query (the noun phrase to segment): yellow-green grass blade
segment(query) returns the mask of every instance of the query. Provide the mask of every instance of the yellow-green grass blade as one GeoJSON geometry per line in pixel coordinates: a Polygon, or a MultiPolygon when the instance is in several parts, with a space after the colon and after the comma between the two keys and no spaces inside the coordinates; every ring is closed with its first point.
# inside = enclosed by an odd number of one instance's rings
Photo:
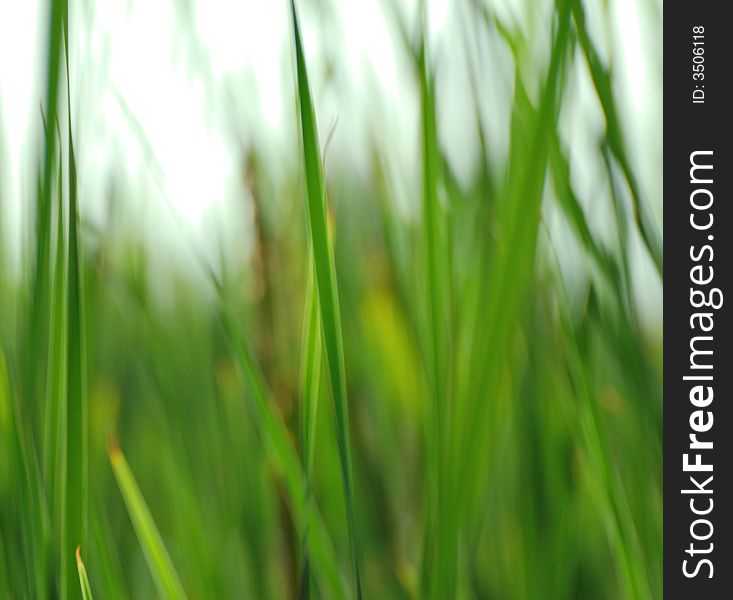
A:
{"type": "Polygon", "coordinates": [[[80,588],[83,600],[93,600],[91,589],[85,566],[82,559],[80,551],[80,547],[77,547],[75,554],[79,580],[80,588]]]}
{"type": "Polygon", "coordinates": [[[309,85],[301,37],[294,1],[291,6],[296,62],[296,79],[306,191],[307,218],[309,235],[312,244],[324,347],[336,413],[336,427],[344,490],[347,522],[351,544],[352,559],[357,597],[362,597],[359,561],[359,549],[356,532],[351,451],[341,320],[333,249],[328,224],[326,199],[315,113],[309,85]]]}
{"type": "Polygon", "coordinates": [[[109,454],[110,461],[121,492],[151,574],[159,594],[167,600],[182,600],[186,598],[186,594],[150,512],[145,502],[141,492],[122,452],[117,445],[112,445],[109,454]]]}

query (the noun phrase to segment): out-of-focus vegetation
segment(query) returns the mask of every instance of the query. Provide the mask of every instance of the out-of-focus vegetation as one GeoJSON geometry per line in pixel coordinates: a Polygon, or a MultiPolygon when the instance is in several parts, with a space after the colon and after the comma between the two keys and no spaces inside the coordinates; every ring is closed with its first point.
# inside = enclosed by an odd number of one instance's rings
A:
{"type": "MultiPolygon", "coordinates": [[[[1,598],[331,598],[660,598],[662,585],[661,410],[661,339],[639,314],[639,297],[646,289],[633,275],[640,260],[658,281],[662,259],[654,199],[645,194],[625,132],[612,71],[589,32],[588,11],[603,20],[603,6],[563,0],[525,24],[505,19],[481,1],[456,3],[465,20],[466,63],[474,84],[464,91],[474,112],[478,165],[467,182],[456,175],[441,143],[439,77],[429,36],[428,10],[407,13],[385,1],[385,18],[398,33],[419,100],[419,209],[412,215],[399,208],[388,132],[375,131],[369,178],[323,169],[328,129],[316,119],[319,92],[310,85],[303,37],[329,34],[314,27],[301,32],[291,7],[293,104],[297,109],[299,169],[269,162],[254,146],[244,161],[254,217],[254,251],[243,260],[226,260],[236,249],[223,247],[219,261],[190,245],[192,277],[178,264],[167,273],[165,302],[156,297],[150,247],[109,225],[102,230],[80,215],[77,161],[85,150],[74,143],[86,115],[75,113],[66,42],[74,37],[65,0],[50,1],[41,142],[34,193],[21,199],[34,224],[24,234],[20,276],[0,254],[0,593],[1,598]],[[576,185],[578,162],[559,123],[574,91],[568,82],[575,71],[588,78],[602,122],[589,161],[602,165],[598,195],[586,198],[576,185]],[[510,58],[514,74],[499,92],[510,101],[507,146],[493,146],[486,125],[482,82],[491,76],[491,54],[470,52],[487,41],[510,58]],[[610,214],[600,231],[595,212],[610,214]]],[[[171,211],[171,226],[185,228],[171,211]]]]}

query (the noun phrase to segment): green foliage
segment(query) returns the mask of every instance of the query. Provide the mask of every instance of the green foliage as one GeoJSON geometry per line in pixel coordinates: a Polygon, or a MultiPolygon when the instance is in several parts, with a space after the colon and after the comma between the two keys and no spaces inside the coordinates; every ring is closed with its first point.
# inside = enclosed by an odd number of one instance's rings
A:
{"type": "Polygon", "coordinates": [[[189,271],[155,272],[152,252],[114,227],[99,232],[84,219],[83,138],[71,134],[86,126],[84,114],[75,114],[69,71],[70,26],[66,2],[50,1],[43,131],[32,229],[20,279],[0,265],[0,291],[24,318],[16,333],[11,310],[0,315],[0,598],[91,598],[90,579],[98,598],[508,598],[661,598],[662,486],[661,338],[640,316],[633,261],[646,261],[662,273],[661,242],[624,133],[614,77],[586,23],[586,14],[603,8],[576,0],[558,0],[549,12],[506,22],[486,3],[468,2],[450,8],[461,15],[475,129],[476,169],[466,177],[457,177],[441,138],[444,114],[441,80],[447,73],[423,4],[411,24],[396,4],[384,3],[414,88],[419,172],[396,172],[389,132],[373,124],[370,177],[326,166],[316,118],[324,90],[316,83],[322,66],[304,50],[313,34],[290,3],[297,130],[290,132],[303,160],[295,167],[265,162],[256,143],[244,159],[254,215],[254,249],[248,261],[223,261],[215,269],[191,241],[189,271]],[[602,192],[588,199],[578,182],[578,158],[561,125],[574,77],[584,79],[600,124],[593,161],[602,192]],[[485,79],[509,96],[506,147],[497,148],[485,120],[485,79]],[[405,179],[414,183],[413,214],[398,207],[405,179]],[[512,66],[503,82],[494,67],[497,51],[512,66]],[[593,210],[614,215],[601,232],[593,210]],[[133,467],[114,443],[119,438],[133,467]],[[572,276],[563,261],[571,253],[572,276]]]}

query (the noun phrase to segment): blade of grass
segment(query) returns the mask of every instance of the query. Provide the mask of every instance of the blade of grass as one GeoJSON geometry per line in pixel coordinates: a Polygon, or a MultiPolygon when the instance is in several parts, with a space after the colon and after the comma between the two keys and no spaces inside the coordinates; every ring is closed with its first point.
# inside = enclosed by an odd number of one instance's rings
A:
{"type": "Polygon", "coordinates": [[[41,600],[46,597],[46,581],[42,538],[43,532],[42,501],[43,497],[35,461],[23,430],[23,423],[17,399],[12,393],[4,353],[0,349],[0,405],[8,406],[10,419],[10,429],[12,440],[12,459],[11,459],[13,478],[17,483],[17,504],[22,535],[22,545],[27,588],[25,596],[41,600]]]}
{"type": "Polygon", "coordinates": [[[77,547],[75,554],[79,580],[82,597],[83,600],[93,600],[93,597],[84,563],[83,563],[80,551],[80,547],[77,547]]]}
{"type": "Polygon", "coordinates": [[[0,594],[4,597],[10,597],[11,593],[11,586],[10,579],[8,575],[6,552],[5,547],[5,543],[2,535],[2,531],[0,531],[0,594]]]}
{"type": "Polygon", "coordinates": [[[302,139],[303,161],[307,192],[307,219],[310,239],[312,245],[324,346],[336,416],[336,427],[344,491],[347,522],[350,540],[357,599],[362,597],[358,542],[356,533],[351,449],[341,320],[333,248],[328,228],[326,199],[315,113],[308,81],[308,76],[294,1],[290,1],[295,46],[297,95],[302,139]]]}
{"type": "Polygon", "coordinates": [[[56,482],[58,463],[62,449],[61,444],[65,433],[64,414],[66,366],[65,362],[66,326],[66,239],[64,229],[63,184],[62,169],[58,170],[58,184],[56,246],[51,297],[52,301],[51,311],[49,360],[44,421],[44,480],[49,499],[56,501],[56,482]]]}
{"type": "Polygon", "coordinates": [[[561,90],[562,69],[571,36],[570,25],[571,0],[564,0],[556,10],[557,22],[547,72],[543,80],[538,108],[533,107],[522,84],[519,71],[517,72],[511,144],[510,167],[503,201],[497,207],[496,230],[502,232],[502,237],[489,262],[490,269],[483,288],[484,297],[477,307],[481,312],[475,317],[481,325],[481,335],[475,338],[475,380],[460,417],[456,419],[458,428],[452,447],[458,467],[455,471],[455,514],[469,516],[471,503],[475,501],[476,486],[481,486],[485,478],[484,474],[476,470],[482,463],[476,459],[482,435],[479,427],[486,422],[489,402],[497,393],[502,370],[505,366],[511,335],[517,322],[534,266],[535,251],[540,220],[540,209],[548,156],[548,132],[556,116],[558,97],[561,90]]]}
{"type": "MultiPolygon", "coordinates": [[[[77,547],[86,543],[87,520],[88,470],[87,458],[88,448],[88,412],[86,392],[86,370],[84,316],[82,304],[84,296],[81,269],[81,256],[77,186],[77,174],[72,129],[70,87],[67,84],[69,197],[68,236],[68,278],[67,333],[66,460],[66,515],[63,559],[66,563],[66,591],[70,597],[77,597],[75,581],[77,574],[70,559],[77,547]]],[[[68,11],[64,5],[65,51],[67,82],[69,79],[68,44],[68,11]]]]}
{"type": "Polygon", "coordinates": [[[625,309],[625,314],[633,321],[635,320],[634,305],[632,296],[633,290],[631,276],[631,270],[629,253],[630,249],[629,239],[630,235],[630,224],[627,214],[627,207],[620,194],[616,181],[615,171],[611,158],[611,151],[605,139],[600,145],[600,152],[602,156],[610,187],[610,195],[615,217],[618,249],[618,258],[620,277],[620,286],[618,292],[618,300],[625,309]]]}
{"type": "MultiPolygon", "coordinates": [[[[244,386],[247,404],[261,438],[268,459],[277,475],[282,478],[293,519],[299,536],[307,541],[307,550],[317,581],[330,598],[348,598],[349,594],[342,578],[333,544],[314,501],[306,502],[308,491],[307,481],[296,450],[291,444],[287,427],[276,409],[260,367],[239,331],[235,318],[226,301],[225,288],[208,261],[195,246],[192,253],[201,270],[208,278],[217,295],[220,306],[220,321],[244,386]]],[[[187,226],[185,222],[180,222],[183,229],[187,226]]],[[[180,220],[180,213],[173,214],[180,220]]]]}
{"type": "MultiPolygon", "coordinates": [[[[304,325],[301,358],[301,376],[300,389],[301,401],[300,428],[300,449],[306,480],[307,492],[306,503],[310,502],[312,491],[312,477],[318,408],[318,401],[322,363],[318,298],[313,275],[312,254],[311,255],[311,265],[309,270],[304,311],[304,325]]],[[[310,597],[311,582],[309,561],[307,554],[307,530],[301,541],[302,552],[301,599],[305,600],[310,597]]]]}
{"type": "Polygon", "coordinates": [[[49,19],[47,35],[46,91],[45,112],[49,117],[44,130],[44,151],[42,173],[39,179],[38,196],[36,204],[36,212],[35,261],[33,279],[30,330],[30,342],[26,391],[34,410],[38,412],[38,393],[44,390],[47,361],[36,358],[49,355],[47,342],[50,300],[50,261],[52,196],[54,183],[54,171],[56,155],[56,129],[62,59],[62,20],[67,9],[66,0],[49,0],[49,19]]]}
{"type": "Polygon", "coordinates": [[[636,225],[657,271],[661,277],[663,263],[662,246],[657,226],[647,212],[647,206],[642,200],[638,183],[631,167],[631,162],[626,151],[627,145],[624,138],[622,128],[613,94],[611,73],[603,64],[588,33],[585,23],[585,15],[582,4],[579,0],[573,0],[572,10],[580,45],[587,62],[591,75],[606,121],[606,134],[610,150],[616,159],[627,182],[630,190],[634,209],[633,214],[636,225]]]}
{"type": "Polygon", "coordinates": [[[91,524],[92,538],[94,542],[93,549],[94,555],[97,559],[96,582],[100,596],[113,600],[123,600],[128,597],[125,586],[122,569],[115,542],[115,538],[101,503],[97,500],[91,514],[91,524]]]}
{"type": "Polygon", "coordinates": [[[594,262],[612,290],[620,297],[622,284],[619,267],[612,257],[595,238],[588,224],[583,207],[575,193],[571,182],[569,161],[561,146],[557,132],[551,132],[550,167],[559,205],[587,253],[594,262]]]}
{"type": "Polygon", "coordinates": [[[131,471],[123,454],[117,444],[110,446],[109,458],[116,478],[146,560],[150,572],[159,593],[164,598],[174,600],[182,600],[186,598],[185,592],[157,528],[131,471]]]}
{"type": "MultiPolygon", "coordinates": [[[[49,350],[44,413],[43,452],[43,478],[47,502],[47,510],[50,515],[51,560],[59,563],[61,578],[54,583],[61,585],[60,594],[64,597],[65,573],[64,569],[66,552],[64,545],[64,529],[65,517],[64,512],[66,449],[65,445],[66,433],[66,386],[67,370],[66,357],[67,349],[66,286],[67,252],[63,198],[63,175],[61,149],[59,155],[58,186],[56,208],[56,245],[52,277],[49,350]]],[[[59,131],[59,147],[61,136],[59,131]]]]}
{"type": "Polygon", "coordinates": [[[601,425],[603,419],[599,409],[599,403],[593,392],[587,369],[583,367],[582,352],[576,334],[569,317],[564,310],[562,316],[567,344],[566,355],[568,370],[576,387],[575,391],[580,401],[580,419],[582,440],[591,466],[593,490],[598,498],[598,504],[603,515],[609,541],[628,597],[639,598],[652,598],[645,561],[640,547],[635,523],[629,507],[625,490],[614,474],[606,449],[608,445],[603,438],[601,425]]]}
{"type": "Polygon", "coordinates": [[[301,376],[300,389],[303,402],[301,420],[301,451],[303,458],[303,466],[306,476],[309,481],[312,475],[315,440],[316,431],[322,355],[318,298],[313,275],[313,267],[309,271],[304,312],[304,325],[300,372],[301,376]]]}
{"type": "Polygon", "coordinates": [[[222,315],[223,325],[244,385],[251,413],[262,438],[266,452],[276,472],[283,480],[294,522],[299,536],[307,541],[307,552],[318,582],[329,597],[344,598],[349,596],[339,570],[337,557],[334,548],[324,524],[313,501],[306,501],[308,496],[307,481],[295,449],[289,439],[287,429],[282,419],[275,411],[262,374],[240,334],[233,317],[226,305],[222,302],[222,315]]]}
{"type": "Polygon", "coordinates": [[[423,574],[430,577],[428,585],[431,598],[446,598],[455,588],[455,570],[457,535],[448,514],[447,495],[448,489],[444,477],[446,465],[446,435],[448,422],[447,343],[447,287],[450,277],[446,263],[446,218],[438,199],[438,187],[440,172],[440,154],[438,146],[434,83],[428,60],[426,10],[423,2],[421,6],[422,24],[419,57],[419,76],[420,82],[423,185],[422,219],[423,235],[423,266],[425,273],[428,343],[428,371],[431,390],[430,408],[427,412],[426,442],[428,466],[429,510],[431,523],[427,529],[435,535],[426,535],[426,558],[432,566],[423,565],[423,574]]]}

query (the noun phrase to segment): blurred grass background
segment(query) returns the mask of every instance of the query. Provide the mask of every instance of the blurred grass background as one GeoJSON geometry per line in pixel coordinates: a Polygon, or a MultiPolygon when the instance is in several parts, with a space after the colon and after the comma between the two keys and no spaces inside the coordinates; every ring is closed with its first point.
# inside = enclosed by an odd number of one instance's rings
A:
{"type": "Polygon", "coordinates": [[[661,78],[661,2],[596,1],[379,3],[369,9],[324,0],[263,10],[260,35],[255,9],[238,30],[235,7],[189,3],[123,3],[117,12],[86,2],[51,1],[38,7],[37,98],[12,91],[21,82],[1,73],[0,172],[0,598],[497,598],[660,598],[662,589],[661,402],[661,138],[658,125],[661,78]],[[238,40],[266,65],[222,67],[213,57],[238,55],[238,40]],[[32,97],[31,125],[26,132],[11,120],[18,98],[32,97]],[[173,40],[172,63],[145,49],[149,36],[173,40]],[[161,63],[179,76],[154,81],[144,62],[161,63]],[[388,57],[363,68],[351,46],[388,57]],[[205,98],[193,129],[188,108],[205,98]],[[140,70],[119,71],[126,58],[140,70]]]}

